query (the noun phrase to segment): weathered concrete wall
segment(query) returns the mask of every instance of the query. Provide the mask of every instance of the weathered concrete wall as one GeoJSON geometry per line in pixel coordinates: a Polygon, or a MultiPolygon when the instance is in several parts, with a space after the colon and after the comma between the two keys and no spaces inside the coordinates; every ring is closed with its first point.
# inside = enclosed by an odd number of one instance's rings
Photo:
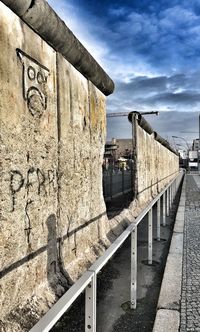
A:
{"type": "Polygon", "coordinates": [[[27,331],[37,319],[36,312],[40,315],[64,292],[66,287],[82,273],[109,241],[102,242],[103,237],[111,230],[107,222],[106,210],[102,190],[102,164],[106,130],[105,95],[87,79],[8,8],[0,2],[0,46],[1,50],[0,65],[0,84],[1,94],[0,107],[2,158],[1,173],[0,272],[0,331],[27,331]]]}
{"type": "Polygon", "coordinates": [[[141,126],[137,124],[136,127],[136,136],[137,144],[136,148],[137,152],[137,163],[136,167],[137,171],[137,198],[141,204],[142,204],[148,201],[158,193],[176,176],[179,171],[179,157],[173,152],[159,142],[155,138],[155,133],[153,132],[150,134],[145,131],[141,126]]]}
{"type": "MultiPolygon", "coordinates": [[[[146,202],[151,198],[150,192],[140,201],[135,201],[117,217],[108,221],[102,190],[102,166],[106,129],[105,95],[101,91],[108,95],[113,89],[113,85],[106,74],[104,82],[104,73],[95,61],[95,67],[100,74],[93,73],[85,60],[81,64],[77,61],[77,70],[68,61],[64,46],[62,54],[47,44],[33,29],[40,30],[36,20],[31,20],[39,11],[40,2],[44,10],[46,3],[42,0],[35,0],[30,8],[28,0],[26,4],[27,8],[23,9],[25,2],[19,1],[20,12],[29,12],[22,18],[27,20],[32,29],[0,1],[0,87],[1,91],[0,110],[2,156],[1,177],[0,266],[0,331],[28,331],[42,313],[46,311],[65,290],[97,257],[140,211],[146,202]]],[[[141,191],[158,179],[157,169],[163,165],[161,159],[165,158],[167,166],[175,160],[150,137],[138,129],[140,139],[137,143],[145,146],[145,163],[142,163],[144,154],[138,152],[139,162],[139,190],[141,191]],[[156,156],[161,152],[157,165],[154,159],[156,150],[156,156]],[[150,162],[148,149],[152,149],[153,155],[150,162]],[[145,182],[143,179],[144,170],[146,175],[145,182]],[[149,183],[148,173],[152,175],[149,183]]],[[[170,181],[169,166],[165,174],[159,173],[159,179],[168,176],[158,186],[158,190],[170,181]]],[[[5,0],[8,5],[15,7],[14,2],[5,0]]],[[[46,27],[42,26],[42,34],[47,35],[46,27]]],[[[69,33],[71,42],[76,38],[69,33]]],[[[86,60],[93,61],[87,53],[86,60]]],[[[59,19],[50,11],[53,19],[59,19]]],[[[75,44],[84,50],[76,40],[75,44]]],[[[63,31],[69,31],[62,25],[63,31]]]]}
{"type": "Polygon", "coordinates": [[[59,203],[59,213],[61,245],[62,259],[66,270],[71,272],[76,278],[82,269],[81,266],[90,261],[90,254],[88,248],[95,248],[95,245],[102,237],[104,230],[101,226],[102,222],[106,217],[106,211],[102,193],[102,172],[103,150],[105,142],[106,127],[105,122],[105,96],[79,73],[60,55],[58,55],[58,90],[60,123],[59,164],[62,173],[60,178],[59,203]],[[87,257],[84,253],[88,251],[87,257]]]}
{"type": "Polygon", "coordinates": [[[57,171],[58,167],[57,156],[57,115],[56,111],[57,99],[56,74],[56,52],[44,42],[13,13],[0,2],[0,46],[1,50],[0,65],[0,88],[1,92],[0,107],[2,160],[1,171],[1,210],[0,235],[0,268],[1,272],[0,287],[1,291],[0,306],[1,320],[8,313],[18,306],[32,295],[32,291],[46,279],[48,260],[48,251],[47,244],[49,240],[48,224],[51,217],[57,215],[57,171]],[[19,49],[26,53],[17,53],[15,49],[19,49]]]}

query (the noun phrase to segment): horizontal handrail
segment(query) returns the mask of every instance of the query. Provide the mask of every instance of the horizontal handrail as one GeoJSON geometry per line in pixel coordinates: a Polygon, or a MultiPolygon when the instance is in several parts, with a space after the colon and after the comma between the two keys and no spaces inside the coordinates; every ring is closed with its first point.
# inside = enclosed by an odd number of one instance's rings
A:
{"type": "Polygon", "coordinates": [[[155,204],[165,193],[173,184],[177,180],[179,176],[183,176],[184,173],[179,172],[179,174],[158,194],[138,216],[126,229],[111,245],[103,254],[103,255],[96,260],[91,266],[88,271],[85,272],[80,279],[78,279],[75,283],[56,303],[38,322],[29,332],[46,332],[50,330],[65,312],[73,303],[79,295],[83,292],[85,288],[88,290],[88,285],[94,280],[101,269],[121,246],[129,236],[131,234],[136,230],[138,225],[143,219],[150,211],[155,204]]]}
{"type": "Polygon", "coordinates": [[[29,332],[46,332],[50,330],[55,324],[59,319],[73,303],[82,292],[90,283],[92,279],[94,273],[90,271],[86,271],[82,276],[81,278],[77,280],[74,284],[53,306],[38,322],[29,332]]]}
{"type": "Polygon", "coordinates": [[[175,178],[158,194],[138,216],[126,229],[111,245],[103,254],[102,256],[98,258],[95,262],[89,269],[89,271],[95,271],[97,274],[118,249],[128,237],[135,228],[146,215],[149,211],[155,204],[160,198],[164,193],[172,184],[180,174],[181,173],[179,173],[176,178],[175,178]]]}

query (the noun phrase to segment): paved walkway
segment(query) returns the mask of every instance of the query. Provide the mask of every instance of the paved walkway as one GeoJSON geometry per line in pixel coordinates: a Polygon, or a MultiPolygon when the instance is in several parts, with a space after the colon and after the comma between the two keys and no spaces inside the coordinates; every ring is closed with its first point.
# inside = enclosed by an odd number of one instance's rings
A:
{"type": "Polygon", "coordinates": [[[183,271],[182,284],[181,314],[181,323],[180,332],[193,331],[200,331],[200,177],[197,175],[187,175],[186,182],[186,197],[185,218],[184,241],[183,271]]]}

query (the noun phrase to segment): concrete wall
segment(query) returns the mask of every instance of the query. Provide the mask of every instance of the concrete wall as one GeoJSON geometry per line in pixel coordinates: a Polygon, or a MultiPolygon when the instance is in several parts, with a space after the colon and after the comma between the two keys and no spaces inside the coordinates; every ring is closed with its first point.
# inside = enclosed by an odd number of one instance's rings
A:
{"type": "MultiPolygon", "coordinates": [[[[1,91],[0,108],[2,158],[1,169],[0,274],[0,331],[28,331],[38,319],[65,291],[111,242],[134,218],[152,196],[151,190],[147,190],[140,206],[140,201],[133,202],[130,207],[114,218],[108,221],[102,190],[102,167],[106,128],[105,96],[113,91],[113,83],[91,58],[58,18],[47,6],[47,2],[42,0],[13,2],[9,0],[3,0],[13,8],[21,2],[20,13],[27,10],[21,7],[31,5],[27,12],[23,16],[23,21],[0,1],[0,87],[1,91]],[[46,31],[45,17],[39,17],[49,11],[51,15],[62,28],[62,32],[66,30],[77,49],[82,52],[83,63],[79,54],[69,51],[74,66],[68,61],[65,47],[59,41],[60,29],[50,30],[51,37],[55,32],[56,48],[48,37],[48,44],[41,36],[49,36],[46,31]],[[33,16],[39,15],[38,22],[33,16]]],[[[145,152],[138,152],[139,179],[139,190],[143,191],[146,186],[157,180],[167,176],[158,186],[154,186],[153,193],[171,179],[169,172],[173,173],[170,163],[176,162],[170,153],[139,129],[139,137],[138,144],[145,146],[145,152]],[[168,165],[167,170],[158,174],[158,169],[163,165],[168,165]]]]}
{"type": "Polygon", "coordinates": [[[46,310],[87,267],[102,249],[104,244],[101,240],[110,229],[107,224],[106,210],[102,192],[102,165],[106,131],[105,102],[105,95],[67,61],[61,54],[57,52],[5,5],[0,2],[0,46],[1,50],[0,63],[0,87],[1,91],[0,108],[2,158],[1,173],[0,272],[0,331],[27,331],[38,318],[36,314],[46,310]]]}
{"type": "Polygon", "coordinates": [[[1,320],[3,320],[6,314],[19,307],[25,300],[31,297],[33,289],[42,283],[47,276],[51,264],[49,253],[52,243],[48,227],[57,214],[57,193],[58,185],[57,181],[58,161],[57,111],[56,52],[28,27],[13,13],[0,2],[0,46],[1,50],[0,65],[0,84],[1,94],[0,107],[2,159],[1,172],[1,209],[0,238],[0,268],[1,272],[0,287],[1,291],[0,306],[1,320]],[[23,53],[17,53],[16,48],[24,51],[27,55],[23,53]]]}
{"type": "Polygon", "coordinates": [[[105,220],[106,214],[106,210],[102,193],[102,173],[103,149],[105,142],[106,127],[105,118],[105,96],[90,82],[89,82],[79,73],[60,55],[58,55],[58,97],[60,101],[59,105],[60,121],[59,167],[62,173],[59,182],[59,212],[61,245],[61,249],[63,262],[67,271],[71,271],[72,275],[77,277],[81,270],[79,264],[84,264],[88,257],[85,257],[85,252],[88,248],[92,248],[102,236],[104,231],[101,226],[101,219],[105,220]]]}
{"type": "Polygon", "coordinates": [[[136,181],[137,193],[138,193],[137,198],[141,204],[145,203],[153,197],[158,193],[176,176],[179,171],[179,157],[165,146],[155,139],[155,133],[153,132],[150,134],[143,128],[139,125],[137,125],[136,132],[136,136],[137,144],[136,148],[137,152],[137,162],[136,160],[137,177],[136,181]]]}

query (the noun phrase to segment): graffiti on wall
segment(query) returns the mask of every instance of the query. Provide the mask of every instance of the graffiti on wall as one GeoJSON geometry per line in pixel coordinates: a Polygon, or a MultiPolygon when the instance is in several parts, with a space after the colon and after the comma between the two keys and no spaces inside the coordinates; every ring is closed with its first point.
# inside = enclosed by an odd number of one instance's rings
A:
{"type": "Polygon", "coordinates": [[[37,117],[41,117],[43,113],[47,107],[47,79],[49,75],[49,69],[44,66],[21,50],[17,49],[17,55],[22,63],[23,69],[22,77],[23,83],[23,98],[27,101],[27,105],[28,109],[32,116],[37,117]]]}
{"type": "Polygon", "coordinates": [[[30,193],[31,190],[31,196],[38,195],[42,195],[47,196],[52,190],[56,192],[57,181],[58,175],[56,170],[50,170],[44,171],[39,168],[34,167],[30,167],[25,174],[18,170],[12,170],[10,173],[10,189],[12,200],[12,206],[11,211],[14,212],[16,204],[16,198],[18,193],[24,188],[26,193],[26,197],[28,197],[30,193]]]}
{"type": "MultiPolygon", "coordinates": [[[[17,210],[17,208],[22,201],[24,208],[24,229],[29,249],[31,249],[31,232],[32,228],[31,224],[32,214],[31,210],[36,208],[38,212],[41,208],[38,204],[38,198],[42,196],[44,200],[46,196],[50,196],[53,192],[57,192],[57,188],[58,174],[57,170],[50,169],[45,171],[37,167],[30,167],[25,173],[17,169],[10,171],[10,178],[9,185],[11,197],[11,213],[17,210]]],[[[34,217],[35,219],[35,212],[34,217]]]]}

